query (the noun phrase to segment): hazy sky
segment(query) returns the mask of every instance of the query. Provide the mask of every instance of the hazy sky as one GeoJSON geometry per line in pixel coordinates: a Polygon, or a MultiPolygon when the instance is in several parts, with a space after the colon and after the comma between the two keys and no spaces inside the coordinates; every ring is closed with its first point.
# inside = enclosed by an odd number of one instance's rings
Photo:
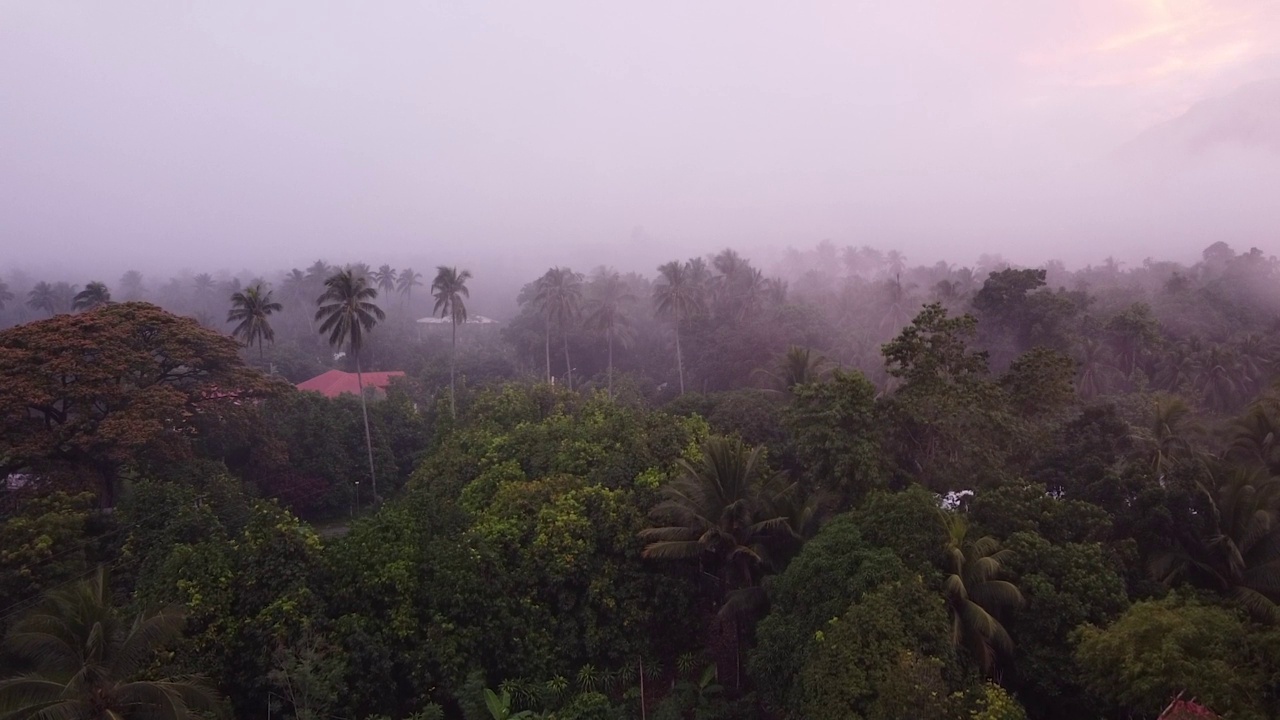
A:
{"type": "Polygon", "coordinates": [[[487,264],[533,276],[553,262],[639,264],[736,245],[748,249],[833,242],[904,248],[911,260],[972,260],[981,252],[1001,252],[1014,261],[1186,255],[1216,240],[1263,246],[1280,236],[1280,155],[1247,147],[1157,170],[1114,166],[1116,148],[1195,103],[1280,74],[1280,2],[1191,0],[726,2],[424,2],[0,0],[0,267],[56,261],[80,268],[187,267],[263,268],[301,265],[318,257],[339,261],[487,264]]]}

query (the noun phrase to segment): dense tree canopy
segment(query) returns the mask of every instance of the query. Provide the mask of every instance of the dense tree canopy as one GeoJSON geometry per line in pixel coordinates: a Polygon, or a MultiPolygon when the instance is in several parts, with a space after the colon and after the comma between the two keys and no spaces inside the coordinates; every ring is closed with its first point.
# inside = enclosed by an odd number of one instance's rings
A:
{"type": "Polygon", "coordinates": [[[203,687],[233,716],[368,720],[525,718],[1066,720],[1155,718],[1164,710],[1245,719],[1280,715],[1277,549],[1280,545],[1280,408],[1277,261],[1215,243],[1198,262],[1016,267],[991,255],[972,266],[912,265],[903,254],[823,243],[762,266],[733,249],[637,271],[530,268],[520,293],[496,293],[488,277],[440,264],[433,279],[389,264],[317,260],[274,276],[212,272],[120,277],[114,302],[105,284],[12,274],[0,287],[0,629],[15,639],[0,659],[0,717],[190,716],[203,687]],[[63,611],[101,619],[81,675],[40,636],[63,611]],[[355,370],[363,390],[370,372],[401,371],[373,391],[331,397],[286,387],[331,370],[355,370]],[[102,567],[112,572],[87,603],[66,600],[102,567]]]}

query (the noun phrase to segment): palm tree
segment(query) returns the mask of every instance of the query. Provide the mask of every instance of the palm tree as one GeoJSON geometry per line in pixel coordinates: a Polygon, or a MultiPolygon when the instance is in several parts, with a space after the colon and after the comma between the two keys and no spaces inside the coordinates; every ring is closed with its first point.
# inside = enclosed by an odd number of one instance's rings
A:
{"type": "Polygon", "coordinates": [[[306,272],[307,278],[318,285],[323,284],[324,281],[331,276],[334,269],[323,260],[317,260],[310,265],[306,272]]]}
{"type": "Polygon", "coordinates": [[[618,273],[612,269],[598,268],[589,287],[590,298],[587,325],[593,329],[605,335],[608,347],[608,357],[607,378],[609,398],[613,398],[613,352],[615,337],[625,345],[629,342],[630,321],[627,315],[627,309],[636,299],[618,273]]]}
{"type": "Polygon", "coordinates": [[[366,400],[363,390],[362,374],[359,355],[364,343],[365,334],[370,332],[379,321],[385,319],[385,312],[371,301],[377,298],[378,290],[367,285],[365,279],[357,276],[349,270],[342,270],[325,280],[325,291],[317,300],[318,309],[314,316],[317,321],[324,320],[318,329],[320,334],[329,334],[329,344],[334,347],[347,345],[354,359],[360,396],[374,501],[378,499],[366,400]]]}
{"type": "Polygon", "coordinates": [[[456,326],[467,321],[467,313],[463,298],[469,298],[469,291],[465,283],[473,276],[469,270],[463,270],[460,274],[456,267],[438,266],[438,272],[432,284],[431,289],[436,300],[433,312],[441,317],[449,317],[451,322],[452,340],[450,371],[450,391],[451,414],[456,418],[455,381],[456,347],[456,326]]]}
{"type": "Polygon", "coordinates": [[[961,514],[945,510],[939,514],[946,534],[944,572],[949,573],[943,584],[943,591],[952,621],[952,640],[957,647],[967,649],[982,671],[990,674],[995,664],[997,652],[1012,653],[1012,640],[997,616],[1002,611],[1021,606],[1024,601],[1021,593],[1013,584],[1000,578],[1011,552],[1002,548],[996,539],[988,536],[976,539],[970,539],[967,518],[961,514]]]}
{"type": "Polygon", "coordinates": [[[247,346],[252,346],[256,340],[260,351],[260,362],[263,358],[263,340],[274,343],[274,331],[269,322],[268,316],[283,309],[281,304],[272,301],[272,291],[263,289],[262,284],[255,284],[240,292],[234,293],[231,297],[232,309],[228,312],[227,323],[240,322],[232,331],[233,336],[240,339],[247,346]]]}
{"type": "Polygon", "coordinates": [[[1233,437],[1231,445],[1227,452],[1230,458],[1259,467],[1268,469],[1272,475],[1280,475],[1280,421],[1276,419],[1277,401],[1273,398],[1267,398],[1254,403],[1243,416],[1232,423],[1233,437]]]}
{"type": "Polygon", "coordinates": [[[389,295],[396,289],[397,273],[389,264],[384,264],[370,274],[371,278],[380,291],[384,295],[389,295]]]}
{"type": "Polygon", "coordinates": [[[1076,358],[1079,369],[1079,374],[1076,384],[1077,391],[1083,399],[1091,399],[1105,392],[1113,386],[1113,382],[1120,373],[1111,363],[1107,347],[1099,340],[1087,337],[1081,341],[1080,350],[1076,358]]]}
{"type": "Polygon", "coordinates": [[[402,297],[404,303],[411,303],[411,295],[413,288],[422,286],[422,274],[414,271],[410,268],[406,268],[400,272],[396,282],[396,288],[402,297]]]}
{"type": "Polygon", "coordinates": [[[777,360],[774,371],[759,368],[756,373],[768,379],[774,392],[789,394],[796,386],[822,381],[830,370],[830,362],[822,355],[814,352],[810,349],[793,346],[777,360]]]}
{"type": "Polygon", "coordinates": [[[582,276],[568,268],[552,267],[537,282],[535,295],[533,301],[544,317],[545,323],[546,341],[545,345],[547,380],[551,380],[549,345],[551,325],[553,321],[558,325],[563,340],[568,386],[572,390],[572,370],[567,339],[569,324],[578,317],[582,299],[582,276]]]}
{"type": "MultiPolygon", "coordinates": [[[[305,309],[309,303],[308,292],[309,281],[305,272],[296,268],[285,275],[282,284],[282,291],[286,300],[294,307],[305,309]]],[[[313,333],[315,331],[313,313],[305,312],[301,314],[306,318],[308,323],[313,333]]]]}
{"type": "Polygon", "coordinates": [[[700,463],[677,460],[680,475],[661,489],[662,499],[649,514],[657,525],[640,531],[640,538],[648,542],[641,553],[648,558],[678,560],[697,559],[701,567],[717,575],[722,604],[718,617],[728,630],[720,636],[733,638],[731,655],[725,658],[724,673],[738,669],[740,641],[737,618],[743,611],[759,605],[761,580],[766,573],[781,569],[781,553],[794,546],[799,534],[788,524],[795,508],[788,502],[798,490],[783,474],[772,472],[766,466],[761,447],[749,448],[736,438],[710,437],[702,445],[700,463]]]}
{"type": "Polygon", "coordinates": [[[357,278],[365,280],[366,284],[373,285],[371,275],[372,275],[370,266],[366,263],[362,262],[356,262],[347,264],[346,269],[352,272],[357,278]]]}
{"type": "Polygon", "coordinates": [[[120,280],[120,286],[123,291],[125,299],[130,301],[141,299],[145,291],[142,274],[136,270],[128,270],[122,276],[120,280]]]}
{"type": "Polygon", "coordinates": [[[157,650],[180,635],[184,616],[175,608],[167,608],[153,614],[140,614],[130,621],[113,608],[104,570],[100,568],[92,578],[48,595],[44,603],[12,628],[6,640],[7,649],[31,663],[33,672],[0,680],[0,716],[8,720],[117,720],[124,718],[150,718],[154,720],[195,720],[208,714],[218,714],[219,702],[215,692],[198,677],[154,681],[136,679],[151,663],[157,650]]]}
{"type": "Polygon", "coordinates": [[[768,544],[771,537],[790,537],[794,534],[788,523],[784,501],[795,489],[784,474],[770,472],[765,464],[761,447],[749,448],[737,438],[712,437],[703,442],[700,462],[696,464],[683,459],[677,461],[679,476],[660,490],[663,500],[654,507],[649,515],[662,525],[641,530],[640,537],[648,542],[643,551],[645,557],[665,559],[695,558],[711,563],[718,572],[724,590],[756,585],[768,564],[768,544]]]}
{"type": "Polygon", "coordinates": [[[211,275],[207,273],[202,273],[195,276],[193,279],[194,288],[197,296],[202,298],[208,295],[215,288],[215,282],[211,275]]]}
{"type": "Polygon", "coordinates": [[[1195,379],[1195,385],[1207,406],[1217,411],[1227,411],[1234,407],[1237,399],[1241,396],[1240,368],[1232,351],[1219,345],[1215,345],[1201,356],[1199,371],[1195,379]]]}
{"type": "Polygon", "coordinates": [[[9,286],[0,279],[0,310],[4,310],[7,302],[13,301],[14,297],[13,293],[9,291],[9,286]]]}
{"type": "Polygon", "coordinates": [[[1271,477],[1263,468],[1217,468],[1207,483],[1200,486],[1207,504],[1203,528],[1190,532],[1178,527],[1177,548],[1153,560],[1152,573],[1167,586],[1182,579],[1217,591],[1238,603],[1257,620],[1269,622],[1280,620],[1280,536],[1280,478],[1271,477]]]}
{"type": "Polygon", "coordinates": [[[52,295],[55,309],[55,313],[67,313],[73,310],[78,287],[65,281],[59,281],[54,284],[52,295]]]}
{"type": "Polygon", "coordinates": [[[111,302],[111,295],[105,283],[95,281],[88,283],[84,290],[74,295],[73,310],[91,310],[111,302]]]}
{"type": "Polygon", "coordinates": [[[1147,427],[1136,430],[1134,434],[1139,443],[1146,447],[1151,468],[1158,478],[1162,479],[1173,466],[1186,461],[1195,456],[1192,439],[1202,431],[1194,417],[1192,409],[1180,398],[1167,396],[1155,398],[1150,421],[1147,427]]]}
{"type": "Polygon", "coordinates": [[[889,274],[894,276],[895,278],[901,275],[906,269],[906,257],[900,251],[894,250],[889,250],[885,257],[886,267],[889,274]]]}
{"type": "Polygon", "coordinates": [[[682,265],[679,261],[671,261],[657,268],[660,276],[653,290],[653,298],[656,314],[661,317],[670,318],[674,323],[678,374],[681,395],[685,390],[680,332],[680,324],[704,309],[704,294],[702,285],[699,280],[702,270],[691,261],[682,265]]]}
{"type": "Polygon", "coordinates": [[[52,317],[56,312],[55,305],[56,301],[54,287],[49,283],[45,281],[39,281],[28,293],[27,306],[34,310],[43,310],[48,312],[52,317]]]}

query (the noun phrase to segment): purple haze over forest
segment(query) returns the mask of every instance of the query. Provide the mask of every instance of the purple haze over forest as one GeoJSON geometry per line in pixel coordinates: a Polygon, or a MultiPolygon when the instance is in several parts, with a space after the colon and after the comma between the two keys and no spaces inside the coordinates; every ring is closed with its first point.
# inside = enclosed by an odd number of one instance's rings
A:
{"type": "Polygon", "coordinates": [[[811,246],[819,241],[902,249],[912,260],[970,261],[986,251],[1025,265],[1056,257],[1076,266],[1111,256],[1188,258],[1218,239],[1275,253],[1280,204],[1280,4],[1262,1],[906,2],[705,3],[487,2],[92,3],[20,0],[0,6],[0,271],[18,268],[116,276],[128,266],[161,273],[186,268],[286,268],[315,260],[468,265],[481,276],[527,278],[550,263],[611,264],[650,272],[658,262],[733,246],[766,262],[788,245],[811,246]]]}

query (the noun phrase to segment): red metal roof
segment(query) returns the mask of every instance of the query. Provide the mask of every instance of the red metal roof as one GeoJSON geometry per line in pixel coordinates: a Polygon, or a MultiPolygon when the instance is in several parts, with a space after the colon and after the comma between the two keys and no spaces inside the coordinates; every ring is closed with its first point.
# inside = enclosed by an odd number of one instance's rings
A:
{"type": "MultiPolygon", "coordinates": [[[[330,398],[335,398],[345,393],[359,396],[359,386],[356,374],[344,372],[339,370],[330,370],[322,374],[301,383],[296,386],[299,390],[319,392],[330,398]]],[[[362,374],[363,383],[365,387],[373,387],[385,391],[389,385],[392,378],[405,376],[403,371],[388,371],[386,372],[366,372],[362,374]]]]}

